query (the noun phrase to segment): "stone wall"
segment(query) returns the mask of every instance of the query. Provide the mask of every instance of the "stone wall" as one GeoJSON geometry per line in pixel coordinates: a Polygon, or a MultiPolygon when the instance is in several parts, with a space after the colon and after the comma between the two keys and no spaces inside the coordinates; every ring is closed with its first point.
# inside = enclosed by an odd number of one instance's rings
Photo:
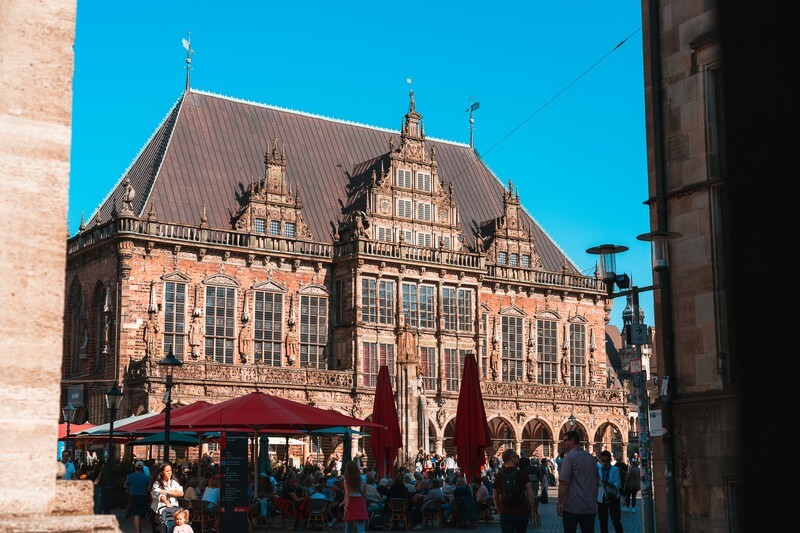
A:
{"type": "Polygon", "coordinates": [[[0,317],[0,351],[3,355],[3,371],[0,376],[4,407],[0,413],[0,468],[7,480],[24,479],[27,486],[37,488],[32,492],[9,482],[0,484],[0,531],[119,531],[115,516],[93,516],[91,494],[82,482],[57,482],[56,440],[60,405],[60,375],[62,351],[65,251],[72,95],[73,55],[76,9],[75,0],[5,0],[0,3],[0,183],[4,184],[0,201],[0,317]]]}

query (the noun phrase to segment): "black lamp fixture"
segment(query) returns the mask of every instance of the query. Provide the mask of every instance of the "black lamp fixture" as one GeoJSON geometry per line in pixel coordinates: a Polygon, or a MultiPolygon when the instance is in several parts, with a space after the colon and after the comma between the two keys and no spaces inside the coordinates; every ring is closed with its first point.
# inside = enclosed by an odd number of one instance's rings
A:
{"type": "Polygon", "coordinates": [[[576,423],[576,416],[575,418],[574,414],[570,414],[570,415],[568,418],[568,424],[570,428],[571,429],[573,429],[575,427],[576,423]]]}
{"type": "Polygon", "coordinates": [[[114,442],[113,438],[116,415],[122,401],[123,393],[116,382],[105,394],[106,398],[106,404],[110,414],[108,453],[106,468],[106,476],[104,488],[104,510],[105,514],[110,514],[111,510],[112,477],[113,473],[114,451],[114,442]]]}
{"type": "Polygon", "coordinates": [[[70,445],[70,436],[71,424],[73,423],[74,419],[77,409],[68,401],[67,405],[62,408],[62,413],[64,421],[66,424],[66,440],[65,451],[69,454],[71,460],[70,445]]]}
{"type": "Polygon", "coordinates": [[[170,456],[170,426],[171,404],[171,392],[173,385],[173,374],[175,370],[183,365],[183,362],[176,357],[173,352],[172,345],[170,344],[167,356],[158,362],[159,367],[164,368],[166,372],[166,390],[165,399],[166,403],[165,416],[164,443],[164,450],[163,463],[169,462],[170,456]]]}

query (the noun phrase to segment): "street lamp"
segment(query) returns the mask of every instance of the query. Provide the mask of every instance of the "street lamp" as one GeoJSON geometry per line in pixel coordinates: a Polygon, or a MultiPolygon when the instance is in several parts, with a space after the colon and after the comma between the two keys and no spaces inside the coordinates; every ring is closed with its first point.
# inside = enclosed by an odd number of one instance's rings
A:
{"type": "Polygon", "coordinates": [[[71,425],[74,419],[77,409],[68,401],[67,405],[62,408],[62,412],[63,418],[66,424],[66,444],[65,448],[71,460],[70,447],[70,433],[71,425]]]}
{"type": "MultiPolygon", "coordinates": [[[[644,515],[644,526],[647,533],[653,533],[654,517],[652,495],[651,480],[649,415],[647,411],[649,406],[648,394],[641,366],[642,359],[641,344],[646,343],[646,338],[637,337],[629,340],[635,346],[638,369],[635,375],[635,383],[638,400],[638,416],[640,428],[639,442],[642,477],[642,504],[644,515]]],[[[635,285],[628,290],[624,290],[614,293],[615,285],[621,289],[627,289],[631,283],[628,276],[624,274],[620,275],[616,274],[616,254],[629,250],[627,246],[608,244],[604,244],[587,249],[587,253],[600,256],[600,274],[606,286],[608,298],[614,298],[632,295],[633,315],[633,331],[641,332],[647,328],[636,328],[639,324],[639,291],[653,290],[653,286],[641,289],[635,285]]]]}
{"type": "Polygon", "coordinates": [[[170,344],[168,354],[164,359],[158,361],[158,365],[165,368],[166,372],[166,384],[165,401],[166,405],[165,414],[164,453],[163,462],[165,463],[169,462],[170,456],[170,427],[171,405],[171,390],[173,386],[173,373],[176,368],[182,366],[183,362],[175,357],[172,348],[170,344]]]}
{"type": "Polygon", "coordinates": [[[108,451],[106,476],[104,490],[105,495],[104,500],[104,510],[105,514],[110,514],[111,510],[112,476],[112,472],[114,457],[114,443],[113,439],[114,421],[122,399],[123,393],[115,382],[111,389],[106,392],[106,404],[110,414],[108,451]]]}
{"type": "Polygon", "coordinates": [[[568,418],[568,424],[571,430],[574,429],[576,422],[576,418],[573,413],[568,418]]]}

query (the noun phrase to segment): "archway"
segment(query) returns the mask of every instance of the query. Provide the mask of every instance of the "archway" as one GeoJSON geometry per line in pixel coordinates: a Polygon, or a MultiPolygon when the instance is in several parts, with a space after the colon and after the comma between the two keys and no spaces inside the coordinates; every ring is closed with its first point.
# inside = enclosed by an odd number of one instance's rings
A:
{"type": "Polygon", "coordinates": [[[554,455],[552,430],[545,423],[538,419],[535,419],[528,422],[523,429],[521,450],[527,457],[553,457],[554,455]]]}
{"type": "Polygon", "coordinates": [[[494,418],[489,421],[490,432],[492,436],[491,445],[491,449],[495,455],[500,456],[505,449],[515,449],[515,444],[516,436],[514,430],[509,422],[501,418],[494,418]]]}
{"type": "Polygon", "coordinates": [[[586,428],[579,422],[575,422],[573,427],[568,423],[563,424],[560,429],[557,447],[559,452],[565,451],[563,440],[568,431],[573,430],[577,432],[580,438],[580,447],[585,450],[589,450],[592,444],[589,438],[586,428]]]}
{"type": "Polygon", "coordinates": [[[456,456],[456,450],[455,446],[453,442],[454,434],[454,426],[455,418],[453,418],[446,425],[443,433],[442,446],[443,451],[449,456],[456,456]]]}
{"type": "Polygon", "coordinates": [[[599,455],[600,451],[605,450],[609,450],[614,458],[619,457],[624,457],[625,453],[621,431],[612,423],[608,422],[601,425],[596,431],[593,445],[593,449],[596,455],[599,455]]]}

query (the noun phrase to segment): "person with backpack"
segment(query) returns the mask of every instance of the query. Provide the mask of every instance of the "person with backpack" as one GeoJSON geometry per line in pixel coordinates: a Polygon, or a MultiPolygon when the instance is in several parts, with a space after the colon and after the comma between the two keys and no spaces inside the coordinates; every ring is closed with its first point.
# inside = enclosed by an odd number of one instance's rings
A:
{"type": "Polygon", "coordinates": [[[498,510],[500,518],[501,533],[525,533],[529,519],[536,503],[535,499],[536,495],[529,477],[527,473],[519,468],[519,458],[513,449],[507,449],[502,453],[503,466],[496,475],[494,483],[493,497],[495,506],[498,510]]]}

